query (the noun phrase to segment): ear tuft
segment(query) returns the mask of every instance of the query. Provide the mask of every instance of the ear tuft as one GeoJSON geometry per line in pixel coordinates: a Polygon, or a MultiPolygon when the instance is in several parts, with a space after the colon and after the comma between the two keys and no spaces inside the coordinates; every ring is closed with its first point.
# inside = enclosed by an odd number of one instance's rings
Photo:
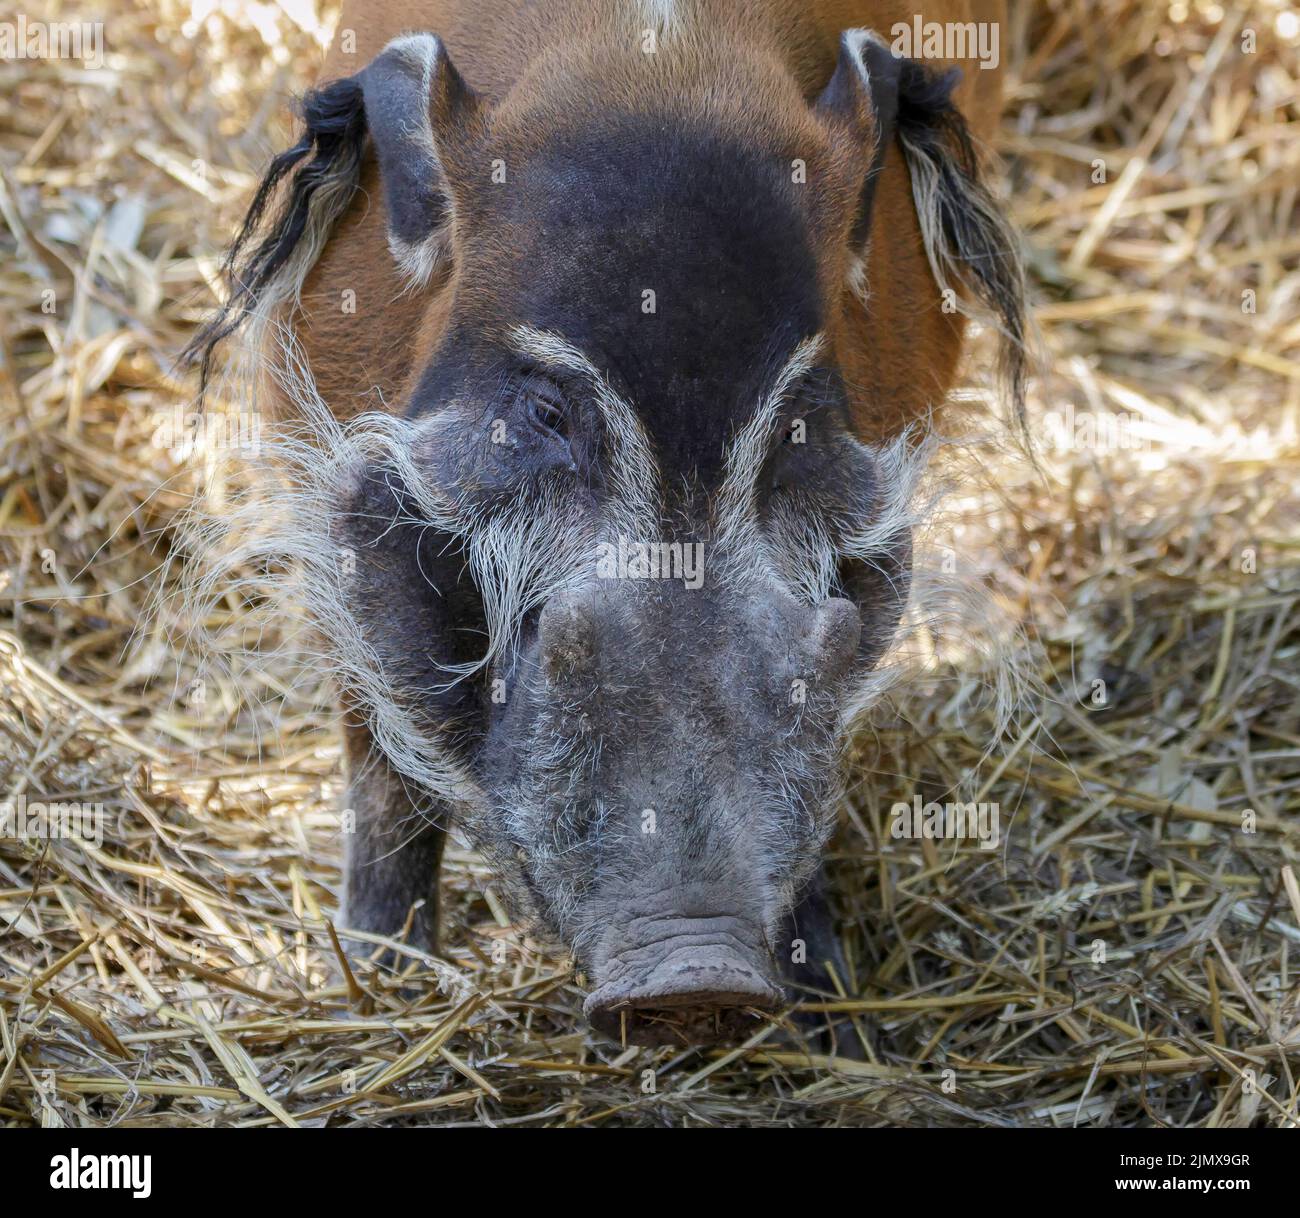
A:
{"type": "Polygon", "coordinates": [[[298,143],[275,157],[259,185],[222,269],[229,288],[227,300],[191,340],[181,355],[182,362],[200,365],[200,396],[207,390],[215,350],[227,338],[246,326],[256,331],[250,346],[256,348],[261,340],[256,332],[269,323],[280,306],[297,300],[302,284],[324,245],[335,222],[347,210],[359,181],[366,136],[366,123],[361,89],[355,77],[331,81],[307,92],[301,104],[303,127],[298,143]]]}
{"type": "Polygon", "coordinates": [[[992,323],[1001,338],[1001,370],[1017,420],[1025,430],[1024,405],[1026,310],[1026,291],[1019,241],[1002,204],[988,187],[965,119],[953,101],[953,92],[961,77],[960,68],[936,73],[909,59],[899,81],[898,135],[910,174],[913,197],[928,258],[937,284],[942,290],[954,281],[992,323]]]}

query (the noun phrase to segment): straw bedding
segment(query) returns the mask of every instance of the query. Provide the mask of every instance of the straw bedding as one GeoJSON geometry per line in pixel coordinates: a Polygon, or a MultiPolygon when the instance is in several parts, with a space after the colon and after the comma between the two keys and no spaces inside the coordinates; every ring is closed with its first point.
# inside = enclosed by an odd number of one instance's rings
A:
{"type": "Polygon", "coordinates": [[[1300,894],[1295,875],[1300,786],[1300,322],[1300,20],[1279,5],[1087,0],[1019,6],[1001,41],[1012,85],[1002,136],[1006,192],[1029,249],[1042,354],[1029,405],[1038,465],[1003,444],[965,446],[929,550],[979,586],[984,603],[1025,624],[1036,697],[999,737],[981,649],[941,643],[866,731],[831,861],[849,975],[834,1010],[859,1026],[864,1061],[809,1059],[773,1025],[739,1049],[626,1050],[592,1039],[580,1019],[582,988],[564,955],[517,924],[479,860],[453,848],[444,871],[445,961],[408,951],[401,979],[362,963],[341,977],[329,929],[338,884],[340,763],[326,683],[249,598],[232,593],[211,610],[261,661],[213,663],[149,606],[177,580],[178,523],[194,489],[225,493],[216,458],[251,420],[225,400],[203,424],[185,416],[194,385],[172,374],[172,358],[214,298],[218,254],[257,172],[285,136],[284,98],[305,83],[331,18],[302,3],[105,1],[107,64],[0,62],[0,800],[99,806],[103,840],[0,838],[0,1121],[16,1126],[333,1124],[1295,1126],[1300,1090],[1300,894]],[[894,803],[946,798],[960,784],[1002,812],[999,846],[894,838],[894,803]]]}

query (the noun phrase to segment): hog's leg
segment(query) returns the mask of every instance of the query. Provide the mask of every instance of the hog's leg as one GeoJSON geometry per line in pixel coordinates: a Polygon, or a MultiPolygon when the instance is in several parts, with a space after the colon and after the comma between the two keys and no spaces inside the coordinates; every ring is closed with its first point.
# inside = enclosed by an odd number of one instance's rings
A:
{"type": "MultiPolygon", "coordinates": [[[[438,926],[438,872],[446,833],[418,810],[409,789],[374,743],[368,726],[350,715],[343,724],[348,783],[344,809],[352,814],[345,818],[345,894],[339,922],[344,926],[397,938],[411,916],[411,929],[406,942],[422,950],[436,951],[438,926]]],[[[355,940],[350,948],[368,955],[374,946],[355,940]]]]}
{"type": "MultiPolygon", "coordinates": [[[[820,868],[788,917],[778,950],[782,955],[788,997],[791,1001],[818,1000],[818,991],[833,996],[839,994],[830,969],[846,988],[849,983],[847,969],[827,897],[827,883],[824,868],[820,868]]],[[[813,1051],[831,1053],[857,1059],[863,1056],[862,1045],[847,1016],[813,1012],[795,1012],[795,1023],[813,1051]]]]}

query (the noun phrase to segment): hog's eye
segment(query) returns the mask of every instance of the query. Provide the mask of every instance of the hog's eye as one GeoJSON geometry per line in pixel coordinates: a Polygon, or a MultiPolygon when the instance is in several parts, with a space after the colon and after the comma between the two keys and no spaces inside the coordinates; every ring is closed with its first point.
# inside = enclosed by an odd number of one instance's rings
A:
{"type": "Polygon", "coordinates": [[[521,392],[529,420],[538,430],[566,438],[568,433],[568,425],[563,394],[559,387],[545,377],[533,375],[524,382],[521,392]]]}

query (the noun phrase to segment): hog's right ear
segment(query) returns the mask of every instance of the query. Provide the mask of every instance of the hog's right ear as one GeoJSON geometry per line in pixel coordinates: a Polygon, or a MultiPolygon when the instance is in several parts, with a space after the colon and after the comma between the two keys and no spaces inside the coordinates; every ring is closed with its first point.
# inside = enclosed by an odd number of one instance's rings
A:
{"type": "Polygon", "coordinates": [[[386,210],[389,246],[402,273],[414,287],[426,286],[447,252],[455,217],[455,197],[446,166],[445,148],[462,137],[479,109],[479,100],[455,69],[440,38],[428,32],[395,38],[359,75],[367,123],[380,169],[386,210]]]}

